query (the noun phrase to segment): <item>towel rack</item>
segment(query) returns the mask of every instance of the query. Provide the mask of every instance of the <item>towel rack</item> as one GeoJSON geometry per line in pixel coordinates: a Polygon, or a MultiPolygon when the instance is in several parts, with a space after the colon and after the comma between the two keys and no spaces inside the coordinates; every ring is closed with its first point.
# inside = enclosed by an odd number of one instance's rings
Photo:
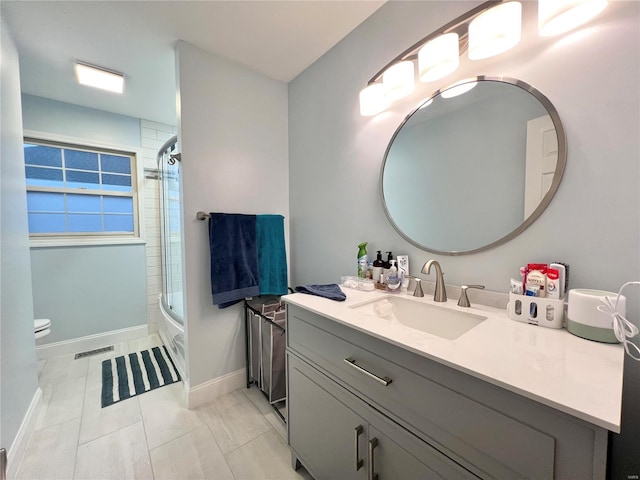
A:
{"type": "Polygon", "coordinates": [[[198,211],[196,214],[196,219],[202,221],[207,219],[211,216],[209,214],[202,211],[198,211]]]}

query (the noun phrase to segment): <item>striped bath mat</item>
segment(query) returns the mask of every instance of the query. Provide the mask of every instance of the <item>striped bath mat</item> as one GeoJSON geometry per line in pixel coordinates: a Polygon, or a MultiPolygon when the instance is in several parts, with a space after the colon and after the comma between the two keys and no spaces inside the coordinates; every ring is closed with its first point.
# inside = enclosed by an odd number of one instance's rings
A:
{"type": "Polygon", "coordinates": [[[163,346],[102,361],[102,408],[154,389],[180,381],[180,376],[165,347],[163,346]]]}

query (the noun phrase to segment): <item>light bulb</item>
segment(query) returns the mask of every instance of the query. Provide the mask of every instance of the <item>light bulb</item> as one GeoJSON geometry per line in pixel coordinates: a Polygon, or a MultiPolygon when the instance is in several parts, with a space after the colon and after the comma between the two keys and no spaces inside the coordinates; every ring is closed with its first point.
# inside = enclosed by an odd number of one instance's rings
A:
{"type": "Polygon", "coordinates": [[[470,22],[468,31],[469,41],[469,48],[468,53],[469,59],[476,60],[484,59],[502,53],[516,45],[521,40],[522,7],[520,3],[515,1],[501,4],[482,13],[470,22]]]}
{"type": "Polygon", "coordinates": [[[459,37],[457,33],[449,33],[437,37],[425,44],[418,52],[419,77],[422,82],[428,82],[437,80],[446,76],[456,70],[459,65],[459,37]]]}
{"type": "Polygon", "coordinates": [[[360,112],[362,116],[373,116],[385,110],[389,104],[385,94],[386,93],[386,89],[384,85],[379,83],[375,83],[368,86],[360,92],[359,99],[360,97],[360,112]]]}
{"type": "Polygon", "coordinates": [[[401,61],[388,68],[383,74],[383,84],[386,88],[386,96],[388,101],[393,101],[404,97],[413,91],[415,85],[414,74],[414,64],[410,61],[401,61]]]}

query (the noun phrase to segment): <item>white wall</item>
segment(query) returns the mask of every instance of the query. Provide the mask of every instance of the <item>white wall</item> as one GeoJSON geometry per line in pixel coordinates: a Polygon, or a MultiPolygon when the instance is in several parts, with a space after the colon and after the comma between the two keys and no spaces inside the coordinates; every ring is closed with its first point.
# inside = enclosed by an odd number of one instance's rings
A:
{"type": "MultiPolygon", "coordinates": [[[[33,282],[33,303],[36,317],[52,319],[52,333],[38,341],[39,345],[48,344],[147,324],[145,244],[139,242],[134,244],[50,247],[31,247],[31,262],[33,282]]],[[[23,94],[23,124],[25,130],[40,132],[114,148],[141,148],[141,127],[138,119],[33,96],[23,94]]],[[[146,220],[143,214],[140,221],[146,220]]]]}
{"type": "MultiPolygon", "coordinates": [[[[158,296],[162,290],[161,246],[160,241],[160,201],[159,180],[150,171],[150,175],[145,174],[144,183],[144,215],[146,248],[147,296],[147,316],[150,333],[159,332],[159,324],[162,320],[158,302],[158,296]]],[[[145,169],[157,170],[157,154],[161,146],[174,135],[177,129],[173,126],[146,120],[141,120],[141,144],[143,148],[143,157],[145,169]]]]}
{"type": "MultiPolygon", "coordinates": [[[[438,83],[418,86],[416,92],[381,115],[366,118],[359,115],[358,93],[375,73],[410,45],[481,2],[388,2],[339,44],[289,84],[289,105],[292,284],[336,282],[341,275],[356,273],[357,244],[368,240],[370,252],[392,250],[396,254],[409,254],[411,272],[417,274],[425,261],[434,257],[442,263],[448,284],[479,283],[494,291],[506,291],[510,280],[526,262],[561,260],[570,264],[571,288],[588,287],[617,291],[624,282],[640,279],[640,166],[639,158],[640,10],[639,2],[611,2],[603,14],[580,31],[559,41],[554,38],[539,39],[531,46],[525,42],[501,56],[477,62],[463,61],[459,71],[438,83]],[[486,252],[459,257],[437,256],[411,246],[392,229],[382,210],[378,187],[379,170],[388,141],[406,114],[436,89],[473,74],[502,75],[522,79],[540,90],[554,104],[566,129],[568,140],[568,160],[564,178],[553,201],[537,222],[511,242],[486,252]]],[[[640,425],[640,365],[628,360],[625,376],[625,408],[622,425],[623,435],[613,437],[614,468],[629,468],[625,474],[640,474],[638,450],[640,425]]],[[[639,323],[640,310],[637,292],[630,290],[629,316],[639,323]]],[[[524,27],[523,38],[536,38],[535,17],[524,27]]],[[[534,2],[523,2],[525,10],[535,9],[534,2]]]]}
{"type": "Polygon", "coordinates": [[[183,175],[183,197],[186,306],[185,310],[188,351],[189,378],[192,387],[244,368],[244,330],[240,305],[221,310],[212,305],[210,279],[210,259],[207,222],[195,220],[196,211],[255,214],[274,213],[285,215],[285,237],[288,245],[289,215],[287,121],[287,84],[267,78],[223,57],[206,53],[184,42],[179,42],[176,49],[179,92],[179,137],[181,144],[183,175]]]}
{"type": "Polygon", "coordinates": [[[0,84],[1,88],[0,173],[0,376],[0,446],[9,450],[10,457],[16,454],[10,450],[38,387],[33,324],[34,315],[32,297],[24,165],[23,152],[19,68],[17,50],[5,21],[1,19],[0,31],[1,57],[0,84]]]}

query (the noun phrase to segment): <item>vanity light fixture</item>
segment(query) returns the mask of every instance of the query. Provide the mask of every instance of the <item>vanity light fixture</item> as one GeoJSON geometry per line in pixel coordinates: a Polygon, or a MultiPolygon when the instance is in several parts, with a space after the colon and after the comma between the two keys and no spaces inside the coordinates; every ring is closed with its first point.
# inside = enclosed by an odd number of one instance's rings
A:
{"type": "Polygon", "coordinates": [[[414,65],[412,61],[401,61],[388,68],[383,75],[383,84],[386,90],[385,95],[389,102],[402,98],[413,91],[415,85],[414,74],[414,65]]]}
{"type": "Polygon", "coordinates": [[[124,76],[120,73],[114,72],[103,68],[80,62],[75,62],[75,71],[77,80],[80,84],[121,94],[123,93],[124,81],[124,76]]]}
{"type": "Polygon", "coordinates": [[[463,94],[469,91],[474,88],[477,84],[477,82],[467,82],[452,86],[445,89],[440,92],[440,96],[446,99],[455,97],[463,94]]]}
{"type": "Polygon", "coordinates": [[[539,0],[538,5],[538,28],[540,36],[551,36],[566,32],[576,27],[585,23],[597,15],[604,10],[609,2],[606,0],[539,0]]]}
{"type": "Polygon", "coordinates": [[[427,42],[418,52],[419,77],[422,82],[429,82],[437,80],[446,76],[456,70],[459,65],[459,34],[452,32],[437,37],[427,42]]]}
{"type": "MultiPolygon", "coordinates": [[[[488,0],[479,5],[425,37],[400,54],[369,80],[367,87],[360,92],[360,111],[363,116],[375,115],[386,109],[389,103],[408,95],[414,88],[414,60],[418,65],[418,77],[423,82],[432,82],[452,73],[458,68],[460,55],[467,51],[469,60],[480,60],[502,53],[518,44],[521,38],[522,5],[519,1],[507,0],[488,0]]],[[[551,35],[569,30],[587,21],[603,10],[607,4],[607,0],[538,0],[538,6],[540,35],[551,35]]]]}
{"type": "Polygon", "coordinates": [[[502,53],[516,45],[521,40],[522,6],[520,2],[513,1],[501,4],[487,10],[470,22],[468,31],[469,39],[468,57],[473,60],[485,59],[502,53]]]}
{"type": "Polygon", "coordinates": [[[361,91],[359,96],[360,100],[360,112],[362,116],[373,116],[385,110],[388,106],[389,102],[386,93],[386,87],[380,83],[371,84],[361,91]]]}

